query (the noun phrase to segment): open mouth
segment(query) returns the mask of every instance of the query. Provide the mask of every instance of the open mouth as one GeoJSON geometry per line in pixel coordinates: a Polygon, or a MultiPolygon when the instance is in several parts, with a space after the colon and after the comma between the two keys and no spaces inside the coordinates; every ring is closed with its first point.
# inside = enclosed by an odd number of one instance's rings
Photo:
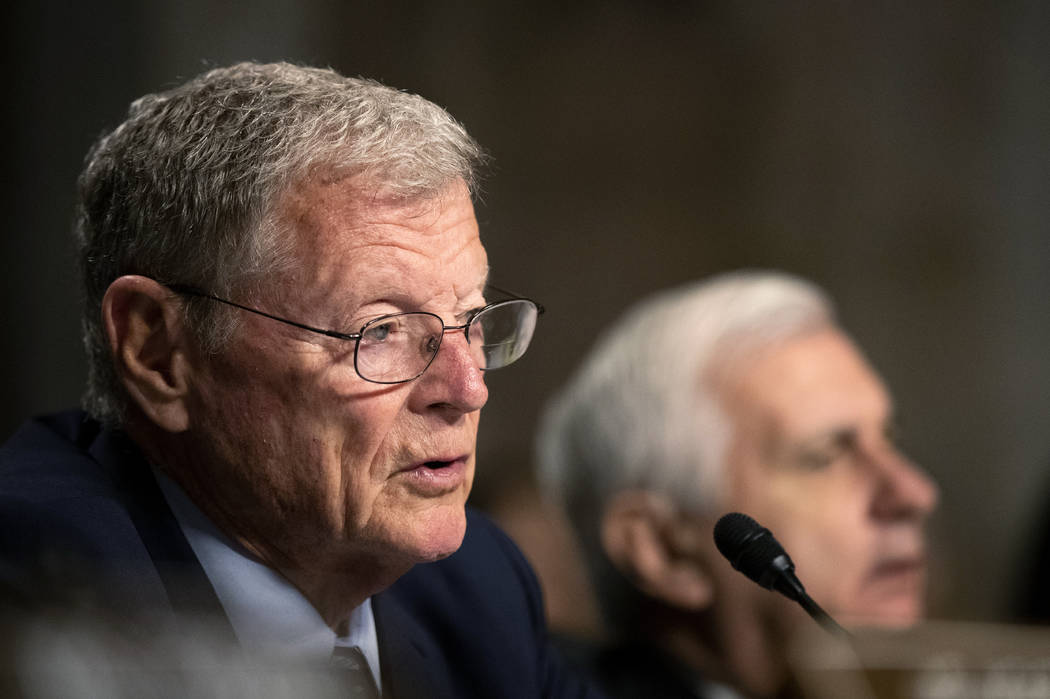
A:
{"type": "Polygon", "coordinates": [[[407,484],[418,495],[428,497],[443,496],[453,492],[461,491],[465,484],[469,490],[470,474],[466,457],[454,458],[421,460],[399,472],[407,484]]]}
{"type": "Polygon", "coordinates": [[[903,558],[890,560],[880,563],[875,569],[876,573],[881,574],[894,574],[911,572],[922,568],[923,563],[921,558],[903,558]]]}
{"type": "Polygon", "coordinates": [[[921,595],[925,585],[925,560],[922,556],[897,558],[885,560],[876,565],[869,573],[868,583],[877,586],[884,594],[903,595],[910,597],[917,597],[921,595]]]}

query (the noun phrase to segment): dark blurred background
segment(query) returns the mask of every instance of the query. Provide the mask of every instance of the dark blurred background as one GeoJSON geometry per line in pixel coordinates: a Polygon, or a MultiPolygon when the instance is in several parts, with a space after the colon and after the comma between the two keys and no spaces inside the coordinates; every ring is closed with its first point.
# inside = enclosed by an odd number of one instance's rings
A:
{"type": "MultiPolygon", "coordinates": [[[[1050,486],[1050,198],[1047,193],[1050,150],[1050,8],[1041,2],[642,2],[443,3],[399,0],[368,4],[322,0],[256,3],[16,0],[7,5],[8,59],[7,218],[2,240],[3,385],[0,436],[5,437],[28,415],[76,403],[83,375],[69,229],[75,177],[93,137],[119,123],[130,100],[216,65],[243,59],[288,59],[373,77],[444,104],[488,148],[495,162],[477,210],[497,283],[540,299],[549,309],[534,347],[518,367],[490,377],[491,398],[483,423],[475,501],[501,518],[554,586],[579,584],[578,575],[546,546],[561,540],[535,521],[530,484],[532,435],[543,398],[563,381],[601,329],[641,294],[700,276],[742,266],[780,268],[810,277],[830,290],[844,321],[893,388],[903,421],[905,446],[941,483],[942,504],[933,526],[937,572],[933,613],[950,619],[1005,619],[1032,523],[1050,486]]],[[[550,597],[556,616],[586,628],[588,606],[555,588],[550,597]]]]}

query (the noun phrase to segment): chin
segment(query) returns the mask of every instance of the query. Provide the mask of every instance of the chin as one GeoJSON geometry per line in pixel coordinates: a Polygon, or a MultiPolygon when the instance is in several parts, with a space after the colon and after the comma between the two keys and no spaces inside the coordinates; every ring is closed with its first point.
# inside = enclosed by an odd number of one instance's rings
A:
{"type": "Polygon", "coordinates": [[[413,538],[415,542],[414,557],[418,563],[432,562],[445,558],[456,552],[462,544],[466,529],[466,515],[464,505],[442,507],[437,511],[419,518],[414,524],[413,538]]]}
{"type": "Polygon", "coordinates": [[[920,622],[924,616],[924,605],[920,602],[912,600],[895,605],[890,605],[880,617],[881,621],[881,626],[889,628],[904,628],[912,626],[920,622]]]}
{"type": "Polygon", "coordinates": [[[862,611],[848,612],[843,612],[839,621],[847,626],[863,628],[904,629],[913,626],[922,620],[924,615],[924,607],[922,603],[913,599],[903,599],[899,600],[887,600],[863,606],[862,611]]]}

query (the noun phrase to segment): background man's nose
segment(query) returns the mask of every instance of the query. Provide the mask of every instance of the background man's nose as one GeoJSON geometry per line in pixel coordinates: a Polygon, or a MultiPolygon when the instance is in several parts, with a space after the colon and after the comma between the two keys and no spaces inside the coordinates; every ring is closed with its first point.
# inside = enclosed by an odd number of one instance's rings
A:
{"type": "Polygon", "coordinates": [[[877,464],[879,481],[874,507],[877,515],[885,517],[914,517],[922,519],[929,515],[935,507],[939,497],[939,490],[934,481],[918,466],[901,453],[894,451],[878,458],[877,464]]]}

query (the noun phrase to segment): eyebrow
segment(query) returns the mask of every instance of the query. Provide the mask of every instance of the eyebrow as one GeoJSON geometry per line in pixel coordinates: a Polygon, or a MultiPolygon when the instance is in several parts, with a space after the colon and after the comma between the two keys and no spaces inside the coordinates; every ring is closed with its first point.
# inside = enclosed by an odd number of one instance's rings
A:
{"type": "Polygon", "coordinates": [[[854,426],[838,425],[800,439],[795,445],[797,449],[804,450],[832,445],[839,446],[857,441],[859,430],[854,426]]]}
{"type": "Polygon", "coordinates": [[[489,284],[489,275],[490,269],[487,265],[485,271],[481,277],[479,282],[468,290],[466,296],[470,296],[476,294],[480,294],[483,302],[479,305],[473,303],[469,304],[463,303],[462,299],[457,295],[456,311],[455,312],[456,317],[469,313],[482,307],[490,302],[485,293],[490,288],[500,292],[501,290],[489,284]]]}
{"type": "MultiPolygon", "coordinates": [[[[828,443],[840,446],[847,446],[858,441],[860,431],[856,425],[838,425],[802,439],[798,443],[798,447],[803,449],[823,446],[828,443]]],[[[901,422],[897,413],[891,413],[882,421],[880,434],[891,442],[895,444],[901,432],[901,422]]]]}

